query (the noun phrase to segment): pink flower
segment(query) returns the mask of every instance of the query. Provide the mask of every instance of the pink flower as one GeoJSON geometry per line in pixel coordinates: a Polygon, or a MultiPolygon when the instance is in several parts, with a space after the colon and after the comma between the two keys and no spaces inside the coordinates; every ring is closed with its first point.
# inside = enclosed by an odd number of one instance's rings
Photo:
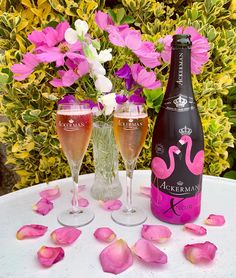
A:
{"type": "Polygon", "coordinates": [[[22,63],[18,64],[14,64],[11,68],[11,70],[14,74],[14,79],[20,81],[24,80],[25,79],[33,72],[35,68],[40,62],[40,61],[37,57],[37,56],[31,53],[25,53],[27,54],[23,55],[22,63]]]}
{"type": "Polygon", "coordinates": [[[203,226],[197,225],[193,223],[186,223],[184,226],[184,227],[186,230],[191,232],[197,235],[206,235],[207,233],[207,231],[203,226]]]}
{"type": "Polygon", "coordinates": [[[190,34],[191,36],[192,45],[191,52],[191,72],[195,74],[199,74],[204,64],[209,61],[209,56],[208,52],[210,48],[210,46],[207,39],[202,36],[197,31],[194,27],[186,27],[185,29],[182,27],[180,27],[176,29],[175,34],[190,34]]]}
{"type": "Polygon", "coordinates": [[[39,214],[44,215],[48,214],[53,208],[53,203],[48,200],[44,198],[40,199],[33,207],[33,210],[39,214]]]}
{"type": "Polygon", "coordinates": [[[133,64],[131,67],[131,72],[134,80],[140,85],[145,88],[152,89],[153,89],[157,88],[161,86],[161,84],[159,80],[156,80],[156,76],[154,72],[153,71],[149,71],[149,72],[143,67],[140,64],[136,63],[138,64],[133,64]]]}
{"type": "Polygon", "coordinates": [[[210,226],[223,226],[225,223],[225,219],[223,215],[220,215],[210,214],[206,220],[205,219],[205,224],[209,225],[210,226]]]}
{"type": "Polygon", "coordinates": [[[45,234],[48,228],[47,226],[39,225],[35,224],[31,224],[29,225],[25,225],[23,226],[17,231],[16,236],[17,239],[20,240],[27,238],[32,238],[39,237],[45,234]]]}
{"type": "Polygon", "coordinates": [[[144,262],[146,263],[165,264],[167,263],[167,255],[149,241],[148,241],[144,239],[139,239],[132,248],[132,250],[136,256],[144,262]]]}
{"type": "Polygon", "coordinates": [[[60,191],[58,186],[56,186],[56,187],[44,190],[40,192],[41,199],[42,198],[44,198],[50,201],[57,199],[59,196],[60,198],[60,191]]]}
{"type": "Polygon", "coordinates": [[[113,241],[116,237],[116,235],[110,228],[106,227],[100,227],[102,228],[97,228],[95,232],[94,233],[94,237],[97,239],[102,242],[106,242],[109,243],[113,241]]]}
{"type": "Polygon", "coordinates": [[[56,62],[56,67],[59,67],[64,65],[65,64],[65,60],[67,57],[73,60],[76,58],[81,59],[81,54],[74,52],[78,52],[82,50],[80,42],[71,45],[66,42],[62,42],[57,46],[46,46],[48,45],[39,46],[36,50],[38,54],[36,54],[36,56],[41,62],[45,62],[49,63],[52,62],[56,62]]]}
{"type": "Polygon", "coordinates": [[[111,211],[120,209],[122,205],[122,202],[120,200],[116,199],[113,200],[103,201],[100,202],[102,206],[105,210],[107,210],[111,211]]]}
{"type": "Polygon", "coordinates": [[[52,247],[42,246],[37,253],[38,261],[41,262],[39,263],[45,267],[49,267],[58,262],[64,258],[64,250],[60,247],[52,247]]]}
{"type": "Polygon", "coordinates": [[[89,72],[89,65],[85,57],[86,56],[80,55],[81,56],[76,56],[73,60],[69,59],[67,59],[66,64],[66,66],[70,69],[66,71],[64,70],[59,70],[58,73],[60,77],[61,78],[53,78],[50,82],[51,85],[55,87],[69,87],[73,84],[81,77],[85,75],[89,72]]]}
{"type": "Polygon", "coordinates": [[[55,244],[64,245],[69,245],[73,243],[73,242],[77,240],[77,238],[81,235],[81,231],[73,227],[62,227],[53,231],[50,236],[51,236],[51,238],[55,244]]]}
{"type": "Polygon", "coordinates": [[[125,241],[121,239],[119,239],[105,248],[101,253],[99,257],[100,258],[100,262],[102,266],[104,272],[110,272],[108,273],[118,274],[124,271],[131,266],[132,266],[133,262],[132,252],[125,241]]]}
{"type": "MultiPolygon", "coordinates": [[[[191,50],[191,72],[195,74],[199,74],[204,64],[209,60],[209,56],[208,52],[210,48],[210,46],[207,39],[205,38],[199,33],[197,31],[194,27],[178,27],[175,32],[175,34],[190,34],[191,36],[192,45],[191,50]]],[[[170,62],[171,56],[171,47],[172,37],[168,35],[164,38],[163,38],[158,41],[164,44],[164,49],[161,53],[161,55],[162,59],[166,62],[170,62]]]]}
{"type": "Polygon", "coordinates": [[[147,41],[140,43],[138,48],[134,49],[134,52],[136,55],[144,65],[150,68],[155,68],[155,67],[160,65],[160,53],[156,52],[155,49],[154,44],[150,42],[147,41]]]}
{"type": "Polygon", "coordinates": [[[163,59],[164,62],[168,62],[169,63],[171,59],[171,46],[172,40],[173,40],[171,35],[168,35],[163,38],[160,38],[159,41],[162,45],[163,44],[164,49],[162,50],[160,54],[162,59],[163,59]]]}
{"type": "Polygon", "coordinates": [[[112,25],[107,28],[107,30],[109,34],[109,38],[110,42],[117,46],[124,47],[126,47],[125,38],[125,37],[127,34],[127,30],[129,30],[129,26],[126,24],[118,26],[112,26],[112,25]]]}
{"type": "Polygon", "coordinates": [[[170,238],[172,234],[169,228],[165,226],[161,225],[143,225],[141,232],[142,239],[143,238],[152,241],[160,243],[162,243],[166,241],[170,238]]]}
{"type": "Polygon", "coordinates": [[[103,12],[99,11],[95,12],[95,20],[97,24],[101,29],[106,31],[107,29],[110,25],[114,25],[114,24],[110,16],[107,14],[103,12]]]}
{"type": "Polygon", "coordinates": [[[37,47],[44,45],[46,45],[49,47],[55,46],[56,45],[63,41],[64,41],[64,35],[66,30],[70,27],[68,22],[64,21],[64,22],[59,23],[55,29],[51,27],[47,27],[41,31],[34,30],[28,37],[28,40],[32,43],[37,47]]]}
{"type": "Polygon", "coordinates": [[[184,246],[184,254],[187,260],[189,260],[191,263],[196,264],[204,262],[207,263],[213,260],[214,259],[217,248],[213,243],[207,241],[204,243],[189,244],[184,246]]]}

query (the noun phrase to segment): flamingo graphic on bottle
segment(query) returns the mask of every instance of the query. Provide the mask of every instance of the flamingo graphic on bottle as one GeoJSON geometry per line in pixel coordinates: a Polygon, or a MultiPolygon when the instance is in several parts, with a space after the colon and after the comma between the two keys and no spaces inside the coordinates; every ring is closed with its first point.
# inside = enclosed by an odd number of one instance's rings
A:
{"type": "Polygon", "coordinates": [[[175,162],[173,153],[178,154],[180,153],[180,151],[178,147],[173,145],[174,146],[169,147],[169,149],[168,151],[170,163],[169,168],[168,168],[166,163],[162,158],[158,157],[154,157],[151,164],[152,171],[153,171],[157,179],[165,179],[169,177],[173,172],[175,168],[175,162]]]}
{"type": "Polygon", "coordinates": [[[194,174],[194,175],[198,175],[202,174],[204,163],[204,151],[202,150],[198,151],[193,160],[193,161],[190,160],[190,156],[192,148],[192,141],[191,137],[187,135],[183,135],[180,139],[179,142],[181,145],[186,144],[187,144],[186,150],[185,161],[186,164],[190,172],[194,174]]]}

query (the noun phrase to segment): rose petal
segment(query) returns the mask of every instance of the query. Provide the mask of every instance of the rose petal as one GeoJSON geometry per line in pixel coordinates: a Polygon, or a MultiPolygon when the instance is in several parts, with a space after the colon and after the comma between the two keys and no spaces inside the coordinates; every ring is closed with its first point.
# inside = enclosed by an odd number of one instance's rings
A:
{"type": "Polygon", "coordinates": [[[67,245],[71,244],[75,241],[76,241],[79,236],[80,236],[81,232],[81,231],[75,228],[71,227],[62,227],[53,231],[50,236],[51,236],[51,238],[55,244],[67,245]]]}
{"type": "Polygon", "coordinates": [[[205,224],[212,226],[220,226],[224,225],[225,221],[225,219],[223,215],[220,215],[210,214],[206,220],[205,219],[205,224]]]}
{"type": "Polygon", "coordinates": [[[155,246],[150,241],[143,239],[141,239],[137,241],[133,247],[132,250],[136,256],[137,256],[143,261],[147,263],[153,263],[162,264],[166,264],[167,262],[167,255],[155,246]]]}
{"type": "Polygon", "coordinates": [[[80,197],[78,200],[78,205],[81,207],[87,207],[89,205],[89,201],[85,198],[80,197]]]}
{"type": "Polygon", "coordinates": [[[151,187],[145,186],[140,186],[140,191],[139,192],[144,195],[150,197],[151,195],[151,187]]]}
{"type": "Polygon", "coordinates": [[[122,202],[120,200],[116,199],[112,200],[110,200],[103,202],[104,201],[100,201],[102,206],[105,210],[113,211],[114,210],[119,210],[121,208],[122,204],[122,202]]]}
{"type": "Polygon", "coordinates": [[[184,229],[189,231],[197,235],[206,235],[207,233],[207,231],[203,226],[197,225],[193,223],[187,223],[184,225],[184,229]]]}
{"type": "Polygon", "coordinates": [[[41,265],[46,266],[44,267],[49,267],[53,264],[57,263],[58,262],[64,258],[64,250],[60,247],[51,247],[43,246],[38,250],[37,255],[38,259],[41,265]]]}
{"type": "Polygon", "coordinates": [[[25,225],[23,226],[17,231],[16,236],[17,239],[20,240],[27,238],[32,238],[39,237],[45,234],[48,228],[47,226],[39,225],[35,224],[31,224],[29,225],[25,225]]]}
{"type": "Polygon", "coordinates": [[[141,232],[141,236],[146,239],[160,243],[162,243],[166,241],[170,238],[172,233],[171,232],[169,228],[162,225],[143,225],[141,232]]]}
{"type": "Polygon", "coordinates": [[[119,239],[105,248],[100,254],[99,259],[104,272],[110,272],[108,273],[118,274],[124,271],[130,267],[133,263],[133,259],[131,250],[130,249],[125,241],[121,239],[119,239]]]}
{"type": "Polygon", "coordinates": [[[99,240],[99,241],[106,242],[110,243],[111,242],[116,238],[116,235],[110,228],[106,227],[100,227],[102,228],[97,228],[95,232],[94,233],[95,238],[99,240]]]}
{"type": "Polygon", "coordinates": [[[58,186],[55,187],[50,189],[47,189],[40,192],[41,199],[42,198],[46,199],[50,201],[57,199],[59,196],[60,198],[61,193],[60,195],[60,190],[58,186]]]}
{"type": "Polygon", "coordinates": [[[184,254],[187,260],[189,260],[191,263],[196,264],[204,262],[209,262],[213,260],[214,259],[217,248],[213,243],[207,241],[204,243],[189,244],[184,246],[184,254]]]}
{"type": "Polygon", "coordinates": [[[40,199],[34,206],[33,204],[33,210],[38,213],[42,215],[46,215],[47,214],[51,211],[53,207],[53,203],[48,200],[44,198],[40,199]]]}

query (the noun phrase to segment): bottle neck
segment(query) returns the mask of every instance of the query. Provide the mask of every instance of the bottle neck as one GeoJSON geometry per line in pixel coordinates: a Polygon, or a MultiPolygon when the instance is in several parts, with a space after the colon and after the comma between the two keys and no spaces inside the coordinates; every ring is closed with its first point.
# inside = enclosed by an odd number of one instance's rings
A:
{"type": "Polygon", "coordinates": [[[166,92],[166,97],[169,97],[178,94],[180,94],[188,96],[192,96],[193,94],[192,84],[191,79],[191,49],[185,48],[181,49],[172,49],[171,58],[171,62],[170,71],[166,92]]]}

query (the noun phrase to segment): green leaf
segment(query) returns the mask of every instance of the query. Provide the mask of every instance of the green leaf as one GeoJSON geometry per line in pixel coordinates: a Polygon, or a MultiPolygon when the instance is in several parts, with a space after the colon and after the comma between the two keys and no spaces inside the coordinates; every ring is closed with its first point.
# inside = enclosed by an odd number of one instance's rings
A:
{"type": "Polygon", "coordinates": [[[40,109],[36,109],[34,110],[30,110],[29,115],[39,118],[37,117],[40,115],[41,111],[40,109]]]}
{"type": "Polygon", "coordinates": [[[123,19],[126,13],[124,8],[120,8],[117,12],[116,14],[117,22],[118,23],[120,24],[122,19],[123,19]]]}
{"type": "Polygon", "coordinates": [[[38,117],[33,115],[31,115],[29,110],[27,110],[22,113],[22,118],[24,122],[28,123],[32,123],[38,121],[38,117]]]}
{"type": "Polygon", "coordinates": [[[198,18],[199,12],[198,14],[198,10],[194,9],[191,11],[191,17],[192,21],[194,21],[198,18]]]}
{"type": "Polygon", "coordinates": [[[0,73],[0,84],[5,85],[9,82],[8,81],[9,76],[8,75],[4,73],[0,73]]]}
{"type": "Polygon", "coordinates": [[[117,17],[114,11],[110,9],[109,8],[108,13],[111,17],[114,22],[117,23],[119,23],[117,21],[117,17]]]}
{"type": "Polygon", "coordinates": [[[146,97],[148,99],[153,101],[158,98],[162,95],[163,95],[162,89],[160,88],[159,88],[152,90],[143,88],[145,89],[143,90],[144,94],[146,97]]]}
{"type": "Polygon", "coordinates": [[[120,24],[131,24],[135,22],[135,19],[133,17],[129,16],[125,16],[121,21],[120,24]]]}
{"type": "Polygon", "coordinates": [[[236,179],[236,171],[230,171],[226,173],[224,175],[225,178],[236,179]]]}
{"type": "Polygon", "coordinates": [[[53,112],[50,110],[45,110],[40,113],[40,117],[45,117],[51,114],[53,112]]]}

